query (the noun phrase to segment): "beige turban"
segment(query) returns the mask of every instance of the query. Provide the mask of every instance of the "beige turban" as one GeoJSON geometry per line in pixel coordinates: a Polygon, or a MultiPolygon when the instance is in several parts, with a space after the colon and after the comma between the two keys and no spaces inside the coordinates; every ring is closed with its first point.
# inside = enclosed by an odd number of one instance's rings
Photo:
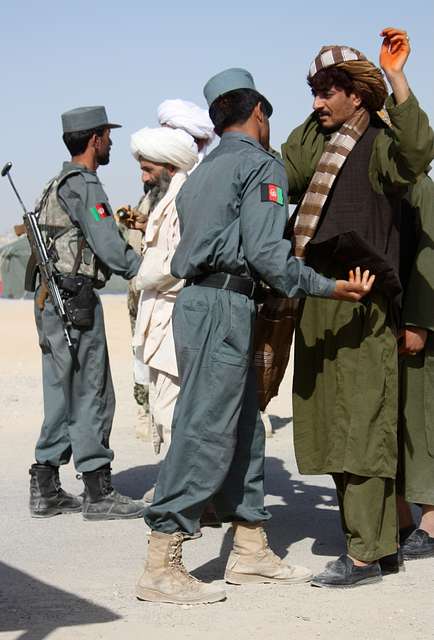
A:
{"type": "Polygon", "coordinates": [[[181,129],[161,128],[144,128],[132,134],[130,147],[133,155],[138,161],[141,158],[157,163],[171,164],[186,172],[192,169],[198,160],[198,153],[197,146],[192,136],[181,129]]]}
{"type": "Polygon", "coordinates": [[[383,106],[388,93],[386,85],[383,76],[382,71],[365,57],[364,54],[357,50],[347,46],[329,45],[321,48],[320,52],[312,63],[309,70],[309,77],[311,78],[320,70],[331,66],[335,66],[345,71],[353,80],[355,91],[359,94],[366,106],[371,111],[379,111],[383,106]]]}
{"type": "Polygon", "coordinates": [[[208,111],[199,107],[195,104],[191,102],[179,99],[169,99],[162,102],[158,108],[158,118],[160,125],[170,127],[176,129],[182,129],[188,133],[196,139],[205,140],[209,144],[214,140],[214,126],[208,114],[208,111]]]}

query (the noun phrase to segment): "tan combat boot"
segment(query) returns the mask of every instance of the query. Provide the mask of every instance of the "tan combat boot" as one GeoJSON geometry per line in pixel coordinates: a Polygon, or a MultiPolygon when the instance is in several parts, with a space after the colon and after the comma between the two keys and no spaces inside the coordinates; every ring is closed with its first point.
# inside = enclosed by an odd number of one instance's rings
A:
{"type": "Polygon", "coordinates": [[[182,533],[168,534],[152,531],[149,542],[148,555],[145,570],[136,587],[136,596],[140,600],[178,604],[203,604],[217,602],[225,599],[226,595],[224,591],[213,590],[211,587],[196,579],[188,573],[182,562],[182,544],[184,537],[182,533]]]}
{"type": "Polygon", "coordinates": [[[233,584],[260,583],[278,583],[289,584],[307,582],[312,578],[312,574],[308,569],[297,566],[289,566],[270,549],[265,531],[261,523],[233,522],[234,544],[226,566],[225,577],[226,582],[233,584]]]}

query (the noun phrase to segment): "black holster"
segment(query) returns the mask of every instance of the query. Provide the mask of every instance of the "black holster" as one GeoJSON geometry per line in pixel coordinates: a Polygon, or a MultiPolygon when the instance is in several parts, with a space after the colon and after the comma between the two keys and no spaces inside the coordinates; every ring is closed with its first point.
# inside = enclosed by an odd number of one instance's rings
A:
{"type": "Polygon", "coordinates": [[[58,278],[59,287],[61,288],[68,316],[73,326],[80,329],[92,328],[94,320],[94,312],[97,302],[97,297],[93,288],[93,280],[82,276],[62,276],[58,278]]]}

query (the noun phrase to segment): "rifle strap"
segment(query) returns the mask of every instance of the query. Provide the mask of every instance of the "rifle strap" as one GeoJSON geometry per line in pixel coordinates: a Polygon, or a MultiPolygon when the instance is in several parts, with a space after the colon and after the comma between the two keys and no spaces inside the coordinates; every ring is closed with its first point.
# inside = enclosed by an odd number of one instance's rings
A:
{"type": "Polygon", "coordinates": [[[71,274],[74,278],[77,274],[82,260],[83,250],[86,245],[86,241],[84,237],[82,237],[78,242],[77,253],[71,274]]]}

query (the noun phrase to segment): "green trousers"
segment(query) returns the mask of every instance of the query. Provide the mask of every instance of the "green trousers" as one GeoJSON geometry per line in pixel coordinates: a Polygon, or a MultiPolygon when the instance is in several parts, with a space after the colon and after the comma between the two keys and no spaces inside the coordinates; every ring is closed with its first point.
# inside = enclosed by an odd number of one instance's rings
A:
{"type": "Polygon", "coordinates": [[[254,322],[256,315],[255,303],[244,295],[229,291],[195,285],[183,288],[177,297],[173,317],[174,334],[180,381],[180,392],[175,408],[172,429],[172,440],[157,481],[154,502],[145,512],[145,521],[152,529],[167,533],[178,531],[193,534],[200,529],[199,521],[204,507],[212,498],[219,517],[224,521],[241,520],[257,523],[270,517],[264,506],[264,494],[263,490],[265,435],[257,404],[255,371],[251,366],[254,322]]]}
{"type": "Polygon", "coordinates": [[[36,446],[35,456],[37,463],[47,463],[57,466],[68,463],[72,454],[77,471],[86,472],[95,470],[111,462],[114,454],[109,447],[109,440],[115,408],[115,400],[107,349],[102,306],[98,296],[93,327],[85,330],[72,329],[71,334],[78,362],[78,371],[74,368],[73,361],[65,340],[60,320],[57,316],[51,303],[47,300],[43,312],[35,305],[35,317],[42,354],[42,373],[44,400],[44,419],[39,439],[36,446]]]}
{"type": "Polygon", "coordinates": [[[332,474],[336,487],[342,525],[346,540],[348,554],[358,560],[366,562],[371,562],[397,551],[397,518],[395,484],[395,480],[390,478],[368,478],[348,473],[336,473],[332,474]]]}
{"type": "Polygon", "coordinates": [[[397,481],[398,494],[404,497],[409,502],[427,505],[434,505],[434,336],[430,331],[425,350],[413,356],[402,357],[400,364],[400,395],[399,447],[400,451],[397,481]]]}

